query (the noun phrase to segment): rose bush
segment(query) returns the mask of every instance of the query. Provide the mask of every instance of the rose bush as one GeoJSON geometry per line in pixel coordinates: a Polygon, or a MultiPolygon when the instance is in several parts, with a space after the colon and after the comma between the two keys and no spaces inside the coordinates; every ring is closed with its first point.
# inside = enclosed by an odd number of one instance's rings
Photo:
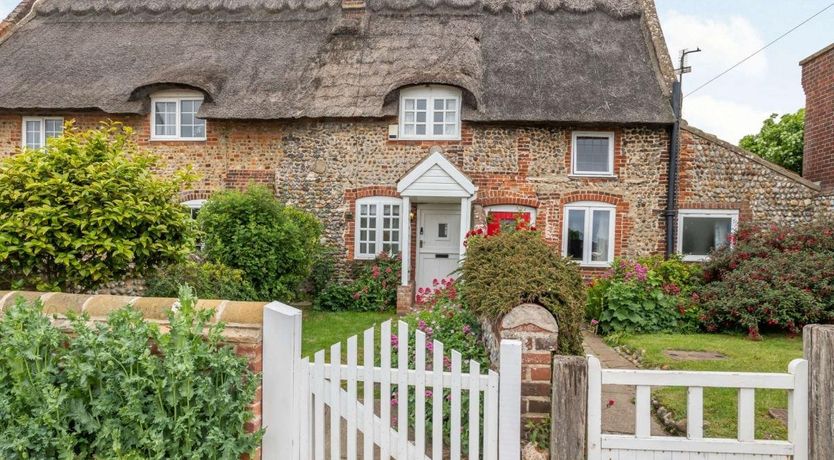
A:
{"type": "Polygon", "coordinates": [[[315,298],[314,305],[315,310],[330,311],[384,311],[396,307],[397,291],[401,274],[401,255],[391,256],[386,253],[382,253],[373,261],[367,261],[358,262],[354,267],[354,281],[349,283],[337,283],[329,285],[315,298]]]}

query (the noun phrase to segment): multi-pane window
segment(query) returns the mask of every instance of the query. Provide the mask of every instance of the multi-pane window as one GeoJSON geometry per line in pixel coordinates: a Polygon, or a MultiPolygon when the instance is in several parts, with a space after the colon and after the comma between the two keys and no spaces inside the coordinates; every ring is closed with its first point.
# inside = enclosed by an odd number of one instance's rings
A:
{"type": "Polygon", "coordinates": [[[401,200],[397,198],[377,197],[358,199],[356,206],[355,255],[356,259],[369,259],[374,258],[381,253],[392,255],[396,254],[400,251],[401,241],[401,230],[402,208],[401,200]]]}
{"type": "Polygon", "coordinates": [[[176,97],[154,98],[152,102],[152,132],[151,139],[158,140],[206,140],[206,120],[197,117],[197,113],[202,103],[202,98],[192,96],[190,97],[176,97]]]}
{"type": "Polygon", "coordinates": [[[400,135],[401,139],[458,139],[460,135],[460,104],[461,94],[459,90],[450,87],[434,86],[419,86],[405,89],[401,91],[400,135]]]}
{"type": "Polygon", "coordinates": [[[734,210],[680,210],[678,225],[678,248],[685,261],[701,261],[706,260],[714,249],[719,248],[731,243],[731,235],[736,230],[738,223],[738,211],[734,210]]]}
{"type": "Polygon", "coordinates": [[[38,149],[43,148],[46,144],[47,139],[61,136],[63,132],[63,118],[55,117],[23,117],[23,146],[32,149],[38,149]]]}
{"type": "Polygon", "coordinates": [[[186,207],[189,212],[192,219],[196,219],[201,209],[205,204],[207,200],[203,199],[198,199],[194,200],[191,200],[181,203],[184,207],[186,207]]]}
{"type": "Polygon", "coordinates": [[[614,133],[584,132],[574,132],[572,143],[572,174],[579,175],[604,176],[609,176],[614,174],[613,166],[614,152],[614,133]]]}
{"type": "Polygon", "coordinates": [[[565,207],[563,243],[563,253],[568,257],[587,266],[607,266],[613,261],[615,207],[602,203],[577,203],[565,207]]]}

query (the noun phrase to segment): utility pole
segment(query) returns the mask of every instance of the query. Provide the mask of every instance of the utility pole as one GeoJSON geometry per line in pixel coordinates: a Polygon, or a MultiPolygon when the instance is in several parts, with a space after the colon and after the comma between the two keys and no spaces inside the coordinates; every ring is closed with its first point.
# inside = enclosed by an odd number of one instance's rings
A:
{"type": "Polygon", "coordinates": [[[689,54],[701,52],[700,48],[693,50],[683,49],[680,56],[680,67],[674,70],[678,77],[673,84],[672,93],[672,107],[675,121],[672,128],[670,146],[667,198],[667,208],[665,212],[666,232],[666,247],[665,254],[667,259],[673,254],[676,241],[676,235],[675,220],[677,216],[677,194],[678,168],[680,148],[680,127],[682,119],[682,85],[683,75],[692,71],[692,67],[688,65],[688,58],[689,54]]]}

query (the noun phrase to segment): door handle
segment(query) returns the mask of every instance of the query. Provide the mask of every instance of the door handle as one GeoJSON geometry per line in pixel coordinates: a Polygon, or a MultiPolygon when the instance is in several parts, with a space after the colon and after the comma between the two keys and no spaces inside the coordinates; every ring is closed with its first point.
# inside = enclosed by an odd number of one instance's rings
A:
{"type": "Polygon", "coordinates": [[[419,246],[422,250],[423,246],[423,242],[424,244],[423,240],[420,240],[419,242],[419,246]]]}

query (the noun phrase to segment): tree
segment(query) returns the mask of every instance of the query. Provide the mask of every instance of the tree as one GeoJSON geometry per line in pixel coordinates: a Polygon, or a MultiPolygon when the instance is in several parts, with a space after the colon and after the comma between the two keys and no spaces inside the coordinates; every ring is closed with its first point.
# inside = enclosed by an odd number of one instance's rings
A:
{"type": "Polygon", "coordinates": [[[181,187],[194,179],[189,171],[179,171],[169,178],[157,177],[152,171],[158,166],[156,157],[139,150],[131,138],[133,130],[118,123],[104,123],[97,129],[81,131],[69,123],[62,137],[50,139],[45,149],[24,151],[0,162],[0,286],[46,290],[64,290],[91,289],[111,281],[142,275],[158,266],[183,260],[193,247],[193,224],[187,212],[176,200],[181,187]]]}
{"type": "Polygon", "coordinates": [[[205,255],[208,260],[241,270],[252,284],[261,300],[292,300],[296,298],[298,287],[309,275],[321,232],[321,225],[312,214],[284,204],[275,198],[272,192],[264,187],[251,187],[246,192],[226,191],[213,195],[201,210],[198,219],[204,238],[205,255]]]}
{"type": "Polygon", "coordinates": [[[800,109],[795,113],[785,114],[777,121],[778,115],[774,113],[768,119],[764,120],[762,129],[758,134],[745,136],[740,142],[740,146],[771,162],[797,173],[801,174],[802,170],[804,127],[804,109],[800,109]]]}

